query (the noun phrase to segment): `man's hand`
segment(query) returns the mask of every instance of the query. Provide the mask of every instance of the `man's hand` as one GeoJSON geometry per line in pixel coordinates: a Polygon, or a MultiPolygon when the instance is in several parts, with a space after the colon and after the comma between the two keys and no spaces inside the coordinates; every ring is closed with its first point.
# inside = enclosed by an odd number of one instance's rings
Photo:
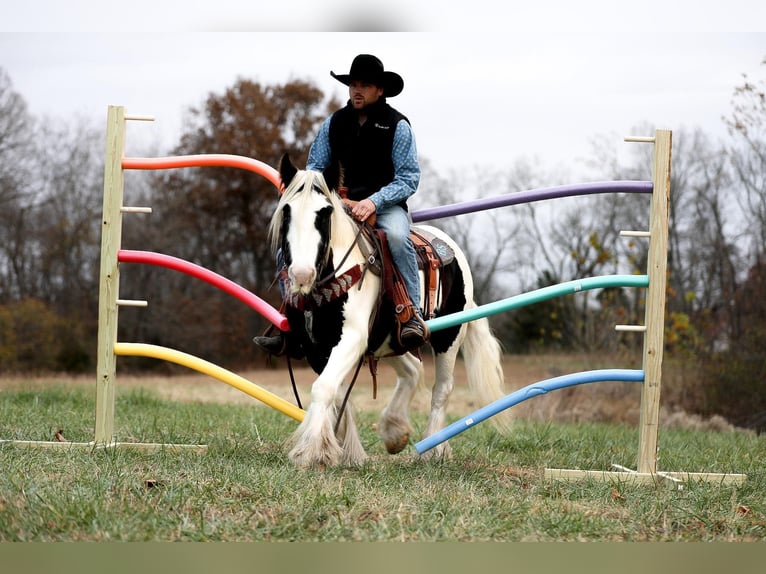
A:
{"type": "Polygon", "coordinates": [[[376,210],[375,204],[369,199],[365,199],[356,203],[353,207],[351,212],[353,217],[360,221],[364,221],[375,214],[376,210]]]}

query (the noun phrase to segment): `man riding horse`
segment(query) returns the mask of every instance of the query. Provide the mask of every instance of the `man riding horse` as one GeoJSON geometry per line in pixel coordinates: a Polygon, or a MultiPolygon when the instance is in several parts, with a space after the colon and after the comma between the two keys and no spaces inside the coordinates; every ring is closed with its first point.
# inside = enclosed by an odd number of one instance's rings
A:
{"type": "MultiPolygon", "coordinates": [[[[422,318],[418,302],[420,298],[420,280],[415,250],[410,237],[410,218],[406,200],[416,192],[420,177],[420,171],[414,134],[407,118],[387,103],[385,98],[397,96],[402,91],[404,82],[400,75],[384,69],[382,62],[374,55],[360,54],[353,60],[349,74],[329,74],[349,88],[349,102],[324,121],[309,151],[307,169],[322,172],[333,162],[339,162],[343,169],[344,192],[352,206],[351,215],[361,222],[375,215],[375,225],[385,231],[391,256],[402,277],[409,298],[410,318],[401,326],[400,341],[405,348],[415,350],[428,340],[428,329],[422,318]]],[[[285,352],[284,334],[256,337],[254,342],[272,354],[278,355],[285,352]]]]}

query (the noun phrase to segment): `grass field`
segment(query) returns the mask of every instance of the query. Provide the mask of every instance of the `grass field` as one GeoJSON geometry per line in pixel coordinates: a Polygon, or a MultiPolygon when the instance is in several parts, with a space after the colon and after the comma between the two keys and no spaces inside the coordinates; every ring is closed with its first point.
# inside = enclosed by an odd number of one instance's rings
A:
{"type": "MultiPolygon", "coordinates": [[[[119,441],[208,444],[207,454],[168,452],[146,454],[127,449],[90,450],[86,448],[32,449],[7,444],[0,446],[0,541],[643,541],[758,541],[766,539],[766,439],[749,432],[673,426],[660,431],[659,466],[668,471],[745,473],[749,476],[742,486],[691,482],[680,491],[667,485],[649,486],[592,482],[568,483],[544,481],[544,467],[609,470],[612,463],[635,466],[638,434],[634,423],[588,421],[586,416],[542,418],[546,411],[561,410],[561,401],[521,412],[512,436],[502,437],[487,423],[451,439],[455,457],[443,463],[423,463],[411,447],[395,457],[387,455],[374,434],[376,415],[363,399],[359,415],[362,437],[371,459],[363,468],[297,471],[287,460],[283,444],[297,423],[235,391],[206,394],[209,383],[190,378],[138,381],[128,378],[118,390],[116,432],[119,441]],[[185,400],[170,394],[169,387],[185,386],[185,400]]],[[[43,380],[7,379],[0,394],[0,439],[52,440],[59,430],[66,441],[92,441],[95,394],[92,383],[60,379],[43,380]]],[[[453,408],[460,417],[479,407],[459,392],[453,408]]],[[[609,391],[617,403],[635,391],[609,391]]],[[[421,410],[413,421],[421,430],[426,420],[421,410]]],[[[588,395],[572,403],[585,412],[588,395]]]]}

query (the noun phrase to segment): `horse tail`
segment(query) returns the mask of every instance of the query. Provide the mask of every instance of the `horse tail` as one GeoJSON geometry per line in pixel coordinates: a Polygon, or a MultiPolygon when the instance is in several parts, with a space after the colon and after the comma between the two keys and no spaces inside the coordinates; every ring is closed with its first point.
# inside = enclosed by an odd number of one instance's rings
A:
{"type": "MultiPolygon", "coordinates": [[[[486,318],[481,318],[466,323],[466,335],[463,341],[461,350],[464,360],[469,388],[472,393],[479,398],[483,407],[507,395],[505,389],[503,365],[503,351],[500,343],[494,335],[486,318]]],[[[499,432],[509,432],[512,418],[509,410],[505,410],[492,417],[491,421],[499,432]]]]}

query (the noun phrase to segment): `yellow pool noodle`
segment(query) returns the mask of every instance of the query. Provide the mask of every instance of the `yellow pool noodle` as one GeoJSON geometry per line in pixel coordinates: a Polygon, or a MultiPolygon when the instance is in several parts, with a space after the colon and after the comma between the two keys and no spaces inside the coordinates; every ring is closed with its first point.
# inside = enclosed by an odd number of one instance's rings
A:
{"type": "Polygon", "coordinates": [[[114,346],[115,355],[126,356],[142,356],[163,360],[184,366],[215,378],[259,400],[267,405],[300,422],[305,417],[305,411],[250,381],[219,366],[192,355],[162,346],[138,343],[123,343],[117,342],[114,346]]]}

